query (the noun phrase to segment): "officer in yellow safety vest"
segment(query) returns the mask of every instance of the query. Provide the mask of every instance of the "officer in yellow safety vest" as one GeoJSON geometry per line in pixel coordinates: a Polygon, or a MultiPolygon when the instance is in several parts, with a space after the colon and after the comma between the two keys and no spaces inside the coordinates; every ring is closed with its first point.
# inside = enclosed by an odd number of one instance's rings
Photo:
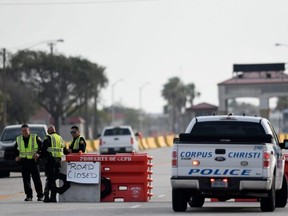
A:
{"type": "Polygon", "coordinates": [[[86,151],[86,142],[84,138],[85,137],[80,136],[80,132],[78,126],[72,126],[70,132],[73,138],[72,142],[70,143],[69,147],[65,152],[65,154],[74,153],[85,153],[86,151]]]}
{"type": "Polygon", "coordinates": [[[59,174],[60,169],[61,165],[61,159],[63,155],[65,144],[61,136],[56,133],[56,131],[55,127],[51,125],[50,127],[49,125],[48,130],[47,129],[48,134],[44,140],[43,142],[42,149],[42,154],[46,161],[45,166],[45,170],[46,180],[44,192],[44,198],[43,202],[57,202],[56,195],[56,180],[59,174]],[[51,196],[50,194],[51,191],[51,196]]]}
{"type": "Polygon", "coordinates": [[[34,182],[35,189],[37,193],[38,201],[43,201],[43,192],[39,169],[38,160],[40,153],[42,143],[40,138],[35,134],[30,134],[30,130],[28,124],[23,124],[21,127],[21,131],[22,135],[21,135],[16,138],[16,146],[15,144],[16,152],[16,156],[15,160],[18,161],[21,166],[21,170],[26,197],[24,201],[32,201],[33,196],[33,192],[31,186],[31,175],[34,182]]]}

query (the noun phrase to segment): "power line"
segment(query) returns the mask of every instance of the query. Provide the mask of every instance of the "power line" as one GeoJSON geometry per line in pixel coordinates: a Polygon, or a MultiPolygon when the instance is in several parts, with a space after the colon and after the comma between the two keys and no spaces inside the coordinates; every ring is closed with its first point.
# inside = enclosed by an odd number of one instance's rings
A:
{"type": "Polygon", "coordinates": [[[159,1],[157,0],[98,0],[94,1],[72,1],[46,2],[13,2],[15,3],[8,2],[4,3],[0,3],[1,6],[29,6],[33,5],[37,6],[48,5],[75,5],[94,4],[104,4],[119,3],[123,3],[140,2],[144,2],[159,1]]]}

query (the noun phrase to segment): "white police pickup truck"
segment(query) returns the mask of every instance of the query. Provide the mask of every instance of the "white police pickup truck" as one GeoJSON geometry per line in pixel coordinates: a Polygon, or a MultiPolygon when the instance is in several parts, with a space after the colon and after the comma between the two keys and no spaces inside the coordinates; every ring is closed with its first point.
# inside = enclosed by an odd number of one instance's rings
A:
{"type": "Polygon", "coordinates": [[[265,212],[270,212],[274,211],[275,207],[285,207],[287,200],[287,184],[284,169],[285,159],[281,150],[277,135],[270,122],[266,118],[247,116],[234,116],[230,114],[226,116],[203,116],[193,118],[184,133],[179,134],[179,138],[174,139],[172,154],[172,174],[171,178],[172,194],[172,207],[175,212],[182,212],[187,210],[187,203],[192,207],[202,207],[206,198],[215,198],[221,201],[225,201],[234,198],[257,198],[260,202],[260,209],[265,212]]]}

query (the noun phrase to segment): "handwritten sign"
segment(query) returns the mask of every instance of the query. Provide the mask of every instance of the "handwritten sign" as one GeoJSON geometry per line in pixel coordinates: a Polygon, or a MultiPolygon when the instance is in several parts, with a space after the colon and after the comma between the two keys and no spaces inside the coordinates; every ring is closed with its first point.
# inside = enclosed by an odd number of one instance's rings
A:
{"type": "Polygon", "coordinates": [[[67,164],[67,181],[79,183],[90,184],[99,184],[99,177],[100,163],[98,162],[70,162],[68,163],[67,164]]]}

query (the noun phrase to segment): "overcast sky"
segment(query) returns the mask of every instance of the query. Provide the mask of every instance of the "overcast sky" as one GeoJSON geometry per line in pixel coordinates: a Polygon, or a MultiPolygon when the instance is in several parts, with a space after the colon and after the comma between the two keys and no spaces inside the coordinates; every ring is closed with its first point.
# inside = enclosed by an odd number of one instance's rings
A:
{"type": "Polygon", "coordinates": [[[186,84],[194,83],[201,96],[195,100],[195,104],[205,102],[218,106],[218,91],[217,84],[232,77],[233,63],[263,63],[288,62],[288,46],[276,47],[275,43],[288,43],[288,0],[282,0],[129,0],[0,0],[0,48],[5,48],[13,52],[36,44],[43,41],[43,43],[31,48],[35,50],[50,51],[45,41],[60,39],[64,39],[64,43],[56,43],[55,52],[70,56],[80,56],[107,68],[106,73],[110,84],[102,91],[101,106],[110,106],[112,101],[112,85],[114,82],[114,101],[128,107],[139,108],[139,92],[142,85],[142,107],[146,112],[161,113],[165,102],[161,95],[162,88],[169,78],[177,76],[186,84]]]}

